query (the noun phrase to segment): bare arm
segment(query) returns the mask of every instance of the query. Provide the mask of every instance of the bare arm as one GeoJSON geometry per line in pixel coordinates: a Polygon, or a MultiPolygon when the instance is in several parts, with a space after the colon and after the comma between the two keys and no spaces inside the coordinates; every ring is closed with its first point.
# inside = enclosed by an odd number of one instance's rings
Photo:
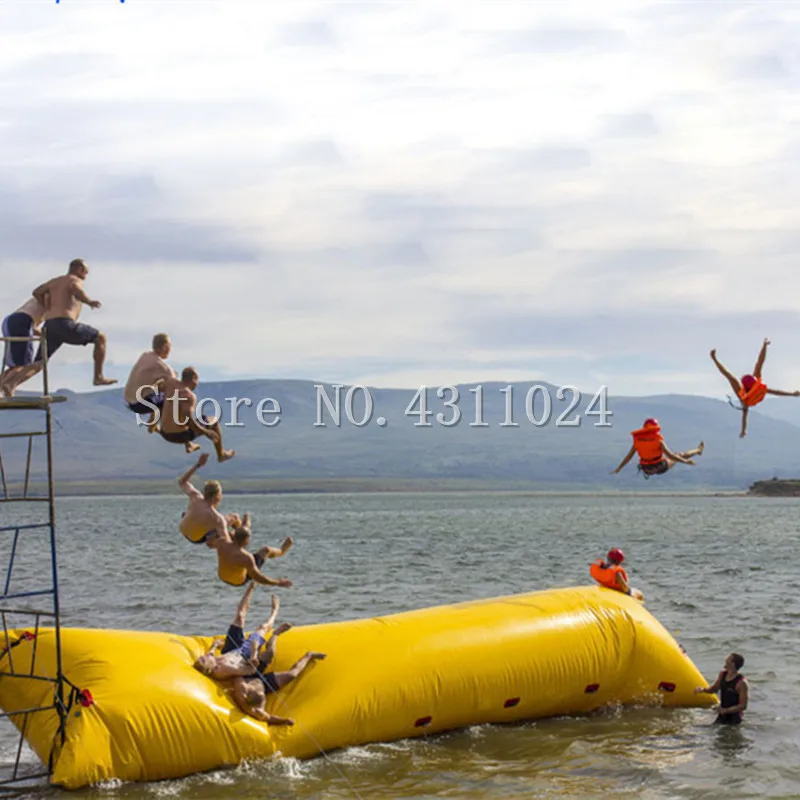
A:
{"type": "Polygon", "coordinates": [[[212,643],[209,649],[205,655],[212,655],[216,649],[224,643],[224,639],[215,639],[212,643]]]}
{"type": "Polygon", "coordinates": [[[632,459],[636,452],[636,448],[632,445],[628,453],[625,457],[620,464],[611,474],[616,474],[620,472],[627,464],[632,459]]]}
{"type": "Polygon", "coordinates": [[[800,391],[786,391],[767,388],[765,393],[780,396],[800,396],[800,391]]]}
{"type": "Polygon", "coordinates": [[[179,478],[178,483],[182,491],[190,497],[197,498],[201,498],[202,494],[189,482],[193,476],[208,460],[210,454],[203,453],[199,458],[197,463],[188,470],[179,478]]]}
{"type": "Polygon", "coordinates": [[[49,305],[49,297],[50,287],[52,280],[44,283],[33,290],[32,295],[46,310],[49,305]]]}
{"type": "Polygon", "coordinates": [[[85,293],[78,279],[70,280],[69,286],[70,294],[78,300],[94,309],[98,308],[102,305],[99,301],[91,300],[85,293]]]}
{"type": "Polygon", "coordinates": [[[292,587],[292,582],[287,579],[274,579],[264,575],[259,569],[252,554],[248,554],[248,561],[247,574],[249,578],[259,584],[277,586],[287,588],[292,587]]]}
{"type": "Polygon", "coordinates": [[[717,678],[715,682],[711,685],[704,687],[699,687],[695,689],[695,693],[710,693],[712,694],[719,691],[721,683],[721,672],[717,678]]]}

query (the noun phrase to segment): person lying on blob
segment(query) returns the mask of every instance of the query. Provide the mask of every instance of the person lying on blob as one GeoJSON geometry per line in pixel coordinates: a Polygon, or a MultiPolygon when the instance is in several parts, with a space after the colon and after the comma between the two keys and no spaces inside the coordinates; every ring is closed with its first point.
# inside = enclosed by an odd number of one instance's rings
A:
{"type": "Polygon", "coordinates": [[[639,589],[631,588],[628,581],[627,572],[621,565],[625,558],[624,554],[619,548],[612,548],[608,553],[605,561],[598,559],[590,565],[590,573],[593,579],[602,586],[627,594],[638,600],[644,600],[643,594],[639,589]]]}
{"type": "Polygon", "coordinates": [[[661,429],[657,419],[649,418],[644,421],[642,428],[631,432],[633,443],[628,453],[619,465],[611,474],[618,474],[637,453],[639,457],[638,469],[647,480],[652,475],[658,475],[666,473],[678,462],[691,465],[696,464],[691,458],[703,454],[705,443],[701,441],[695,449],[679,453],[675,453],[669,449],[660,433],[661,429]]]}
{"type": "Polygon", "coordinates": [[[740,381],[716,358],[716,349],[710,350],[710,355],[714,363],[722,374],[729,382],[734,392],[741,402],[742,422],[740,438],[746,436],[747,417],[749,409],[763,401],[767,394],[779,396],[800,396],[800,391],[785,391],[768,388],[761,378],[761,372],[765,361],[767,348],[770,343],[769,339],[765,338],[752,374],[743,375],[740,381]]]}

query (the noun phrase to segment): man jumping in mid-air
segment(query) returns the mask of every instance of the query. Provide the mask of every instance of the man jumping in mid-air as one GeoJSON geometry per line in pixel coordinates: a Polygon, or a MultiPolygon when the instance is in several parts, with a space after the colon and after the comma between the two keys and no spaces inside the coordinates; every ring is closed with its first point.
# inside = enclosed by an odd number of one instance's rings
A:
{"type": "MultiPolygon", "coordinates": [[[[199,446],[193,441],[199,436],[205,436],[210,439],[215,449],[219,463],[235,457],[235,450],[224,450],[222,439],[222,432],[219,420],[203,418],[202,424],[196,418],[197,399],[194,390],[198,387],[199,375],[193,367],[186,367],[182,372],[180,379],[173,377],[166,377],[161,388],[164,398],[160,418],[160,431],[162,438],[171,443],[186,445],[187,453],[199,446]]],[[[152,404],[145,401],[144,405],[154,413],[156,421],[159,416],[157,408],[152,404]]]]}
{"type": "Polygon", "coordinates": [[[280,548],[264,546],[254,555],[247,550],[251,535],[249,514],[244,514],[244,521],[236,514],[222,515],[218,509],[223,497],[221,484],[214,480],[206,481],[202,493],[190,483],[194,474],[208,462],[209,454],[199,456],[198,462],[179,478],[178,483],[181,489],[189,498],[188,508],[182,515],[179,526],[181,532],[191,543],[204,544],[218,551],[218,575],[223,582],[236,586],[243,586],[249,579],[259,584],[290,588],[293,582],[284,578],[277,579],[268,577],[261,572],[260,568],[268,558],[282,557],[293,546],[293,538],[287,537],[280,548]]]}
{"type": "Polygon", "coordinates": [[[218,536],[228,537],[227,520],[218,510],[222,497],[222,488],[218,481],[207,481],[202,492],[195,488],[190,481],[194,474],[207,463],[210,454],[204,453],[199,456],[198,462],[178,479],[179,488],[189,497],[188,509],[182,514],[179,526],[181,532],[191,543],[211,545],[211,540],[218,536]]]}
{"type": "Polygon", "coordinates": [[[769,339],[765,338],[754,369],[752,374],[742,376],[741,380],[737,379],[716,357],[716,349],[711,350],[710,355],[713,361],[719,370],[728,380],[734,392],[742,403],[741,409],[742,413],[742,423],[740,438],[746,436],[747,417],[749,409],[763,401],[767,394],[779,396],[800,396],[800,391],[789,392],[768,388],[761,378],[761,374],[766,356],[767,348],[770,343],[769,339]]]}

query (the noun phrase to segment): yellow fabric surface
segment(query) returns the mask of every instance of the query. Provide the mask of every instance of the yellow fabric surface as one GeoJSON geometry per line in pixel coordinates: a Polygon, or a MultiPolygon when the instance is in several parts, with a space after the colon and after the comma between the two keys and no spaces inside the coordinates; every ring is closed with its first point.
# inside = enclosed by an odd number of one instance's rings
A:
{"type": "MultiPolygon", "coordinates": [[[[608,704],[659,704],[676,707],[715,705],[714,696],[692,692],[706,681],[665,628],[635,599],[613,590],[592,586],[535,592],[425,609],[390,616],[294,628],[279,638],[277,656],[270,669],[287,669],[308,650],[325,651],[327,659],[313,663],[299,679],[268,699],[268,711],[295,719],[294,727],[270,727],[242,714],[232,702],[231,683],[217,684],[191,667],[195,658],[207,650],[214,637],[193,637],[168,633],[62,628],[63,672],[72,683],[91,692],[95,703],[87,709],[73,704],[68,720],[66,744],[54,754],[53,782],[71,789],[106,780],[143,781],[173,778],[276,754],[305,758],[325,750],[434,733],[470,725],[588,712],[608,704]]],[[[50,683],[5,677],[0,678],[0,708],[12,712],[52,701],[50,683]]],[[[30,715],[25,738],[46,764],[56,737],[57,717],[53,710],[30,715]]],[[[53,630],[39,631],[35,675],[53,676],[56,672],[53,630]]],[[[32,642],[23,642],[12,650],[16,671],[30,670],[32,642]]],[[[8,655],[0,661],[0,670],[9,670],[8,655]]],[[[23,718],[11,718],[19,728],[23,718]]],[[[13,642],[21,631],[9,634],[13,642]]]]}

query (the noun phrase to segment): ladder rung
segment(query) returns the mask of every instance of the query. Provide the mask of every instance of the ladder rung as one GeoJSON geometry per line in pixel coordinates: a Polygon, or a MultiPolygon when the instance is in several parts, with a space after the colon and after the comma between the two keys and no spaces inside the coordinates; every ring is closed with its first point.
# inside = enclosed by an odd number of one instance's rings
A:
{"type": "Polygon", "coordinates": [[[35,431],[33,432],[27,432],[5,433],[0,434],[0,439],[21,438],[27,437],[42,436],[46,436],[48,431],[35,431]]]}
{"type": "Polygon", "coordinates": [[[29,597],[33,597],[51,595],[54,593],[52,587],[51,589],[42,591],[11,594],[0,594],[0,601],[29,597]]]}
{"type": "Polygon", "coordinates": [[[48,528],[52,525],[48,522],[46,523],[4,526],[0,527],[0,533],[14,531],[18,531],[37,529],[48,528]]]}

